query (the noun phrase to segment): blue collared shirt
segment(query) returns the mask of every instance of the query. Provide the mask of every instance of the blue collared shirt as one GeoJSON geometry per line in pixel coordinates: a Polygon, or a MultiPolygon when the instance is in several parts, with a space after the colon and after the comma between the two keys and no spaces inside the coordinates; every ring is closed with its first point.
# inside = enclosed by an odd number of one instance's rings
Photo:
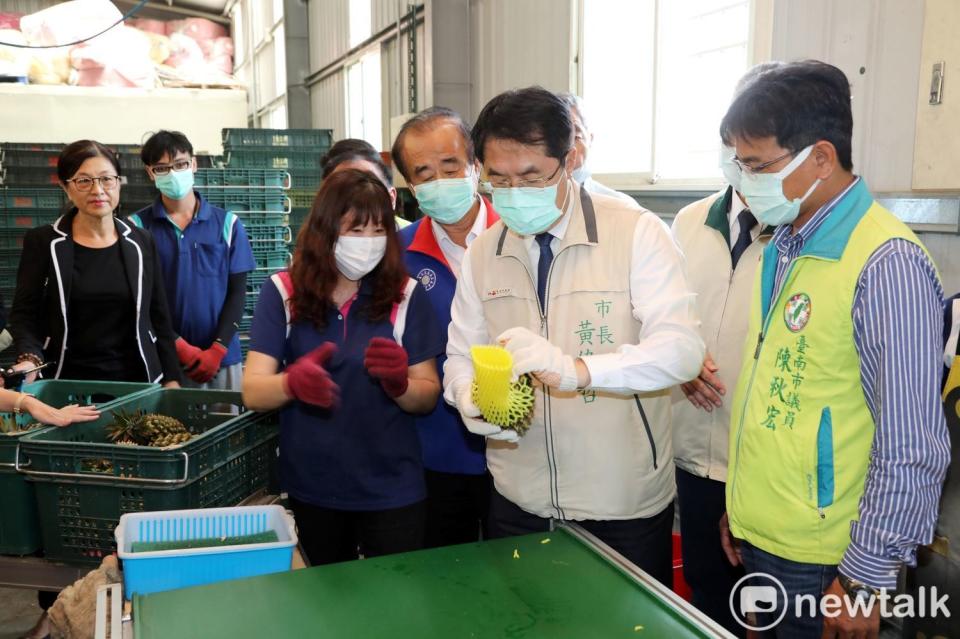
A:
{"type": "MultiPolygon", "coordinates": [[[[170,219],[160,197],[153,204],[130,216],[130,221],[150,232],[156,245],[164,275],[166,293],[175,332],[189,343],[201,349],[209,348],[217,337],[217,328],[227,293],[228,281],[231,275],[252,271],[256,266],[248,237],[242,223],[236,215],[210,204],[198,191],[199,208],[192,222],[182,230],[170,219]]],[[[236,332],[228,345],[228,350],[222,361],[223,368],[241,362],[242,357],[236,332]]]]}
{"type": "MultiPolygon", "coordinates": [[[[930,543],[936,523],[941,486],[950,455],[950,443],[943,416],[940,392],[942,351],[943,291],[934,265],[920,245],[901,239],[892,239],[880,246],[868,260],[858,279],[852,311],[855,346],[859,356],[863,392],[876,427],[863,496],[859,508],[860,520],[851,524],[851,542],[838,568],[842,574],[877,588],[894,588],[901,563],[915,564],[917,544],[930,543]]],[[[836,206],[860,180],[859,176],[841,193],[826,204],[793,235],[791,224],[777,227],[773,239],[778,258],[771,302],[779,293],[792,262],[799,256],[807,240],[820,228],[836,206]]]]}

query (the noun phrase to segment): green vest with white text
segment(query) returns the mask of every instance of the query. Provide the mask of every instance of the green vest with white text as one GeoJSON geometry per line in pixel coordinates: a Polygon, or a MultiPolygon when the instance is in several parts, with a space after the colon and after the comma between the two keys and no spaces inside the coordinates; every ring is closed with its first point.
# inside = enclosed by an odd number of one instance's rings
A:
{"type": "Polygon", "coordinates": [[[858,519],[875,427],[863,393],[852,315],[855,292],[859,276],[874,251],[894,237],[921,245],[915,235],[900,221],[874,201],[862,179],[837,204],[822,225],[806,242],[802,252],[790,267],[778,297],[772,300],[778,254],[773,242],[765,250],[755,284],[743,365],[732,407],[727,490],[727,510],[733,535],[774,555],[797,562],[838,565],[850,541],[850,523],[858,519]]]}

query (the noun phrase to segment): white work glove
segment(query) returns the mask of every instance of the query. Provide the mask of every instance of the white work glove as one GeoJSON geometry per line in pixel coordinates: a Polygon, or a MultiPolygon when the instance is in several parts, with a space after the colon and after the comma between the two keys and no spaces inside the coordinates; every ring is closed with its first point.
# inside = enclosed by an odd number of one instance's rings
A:
{"type": "Polygon", "coordinates": [[[553,345],[547,340],[526,328],[516,327],[503,332],[496,341],[512,354],[513,360],[513,369],[516,376],[530,373],[545,385],[563,391],[572,391],[577,389],[577,374],[574,358],[564,354],[560,348],[553,345]]]}
{"type": "Polygon", "coordinates": [[[455,394],[456,404],[462,420],[470,432],[493,440],[504,441],[511,443],[518,443],[520,436],[515,430],[503,429],[482,419],[480,410],[474,403],[472,399],[472,382],[462,382],[456,387],[455,394]]]}

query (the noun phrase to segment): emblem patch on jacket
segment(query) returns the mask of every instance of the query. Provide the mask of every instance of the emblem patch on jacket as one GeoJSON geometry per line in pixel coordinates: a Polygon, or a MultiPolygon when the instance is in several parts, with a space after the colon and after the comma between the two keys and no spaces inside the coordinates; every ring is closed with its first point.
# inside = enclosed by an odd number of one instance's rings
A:
{"type": "Polygon", "coordinates": [[[417,274],[416,279],[426,291],[430,291],[437,283],[437,275],[432,269],[424,268],[417,274]]]}
{"type": "Polygon", "coordinates": [[[787,302],[784,309],[784,320],[788,329],[795,333],[801,331],[807,324],[810,318],[812,309],[812,303],[809,296],[805,293],[799,293],[792,296],[787,302]]]}
{"type": "Polygon", "coordinates": [[[486,291],[484,295],[484,300],[487,300],[512,295],[512,287],[502,287],[500,288],[493,288],[486,291]]]}

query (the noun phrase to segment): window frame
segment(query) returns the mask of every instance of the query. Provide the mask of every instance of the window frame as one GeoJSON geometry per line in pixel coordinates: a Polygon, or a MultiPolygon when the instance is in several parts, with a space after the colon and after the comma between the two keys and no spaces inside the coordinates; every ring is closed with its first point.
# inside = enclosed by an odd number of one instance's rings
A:
{"type": "MultiPolygon", "coordinates": [[[[723,177],[709,178],[704,177],[662,178],[657,174],[657,87],[659,75],[660,31],[659,4],[672,0],[655,0],[655,22],[652,32],[654,57],[651,63],[654,69],[652,98],[653,102],[652,117],[650,123],[651,133],[650,164],[654,169],[646,172],[616,172],[596,173],[591,176],[605,185],[618,190],[637,191],[700,191],[706,188],[715,189],[725,184],[723,177]]],[[[771,58],[773,29],[773,0],[748,0],[749,25],[747,35],[747,68],[771,58]]],[[[573,14],[575,40],[572,81],[575,85],[572,89],[578,96],[583,94],[584,83],[582,59],[584,48],[585,3],[592,0],[574,0],[576,4],[573,14]]]]}
{"type": "MultiPolygon", "coordinates": [[[[344,59],[341,72],[343,83],[343,98],[345,137],[365,139],[369,142],[366,137],[358,134],[352,130],[350,104],[351,106],[350,71],[355,67],[359,67],[361,90],[362,94],[365,85],[362,65],[365,58],[374,55],[379,56],[380,74],[377,85],[380,89],[380,99],[374,102],[380,107],[380,138],[376,143],[370,142],[378,151],[384,146],[384,132],[382,124],[384,108],[384,95],[382,90],[383,56],[381,42],[374,42],[344,59]]],[[[361,104],[365,104],[368,102],[361,94],[361,104]]]]}

